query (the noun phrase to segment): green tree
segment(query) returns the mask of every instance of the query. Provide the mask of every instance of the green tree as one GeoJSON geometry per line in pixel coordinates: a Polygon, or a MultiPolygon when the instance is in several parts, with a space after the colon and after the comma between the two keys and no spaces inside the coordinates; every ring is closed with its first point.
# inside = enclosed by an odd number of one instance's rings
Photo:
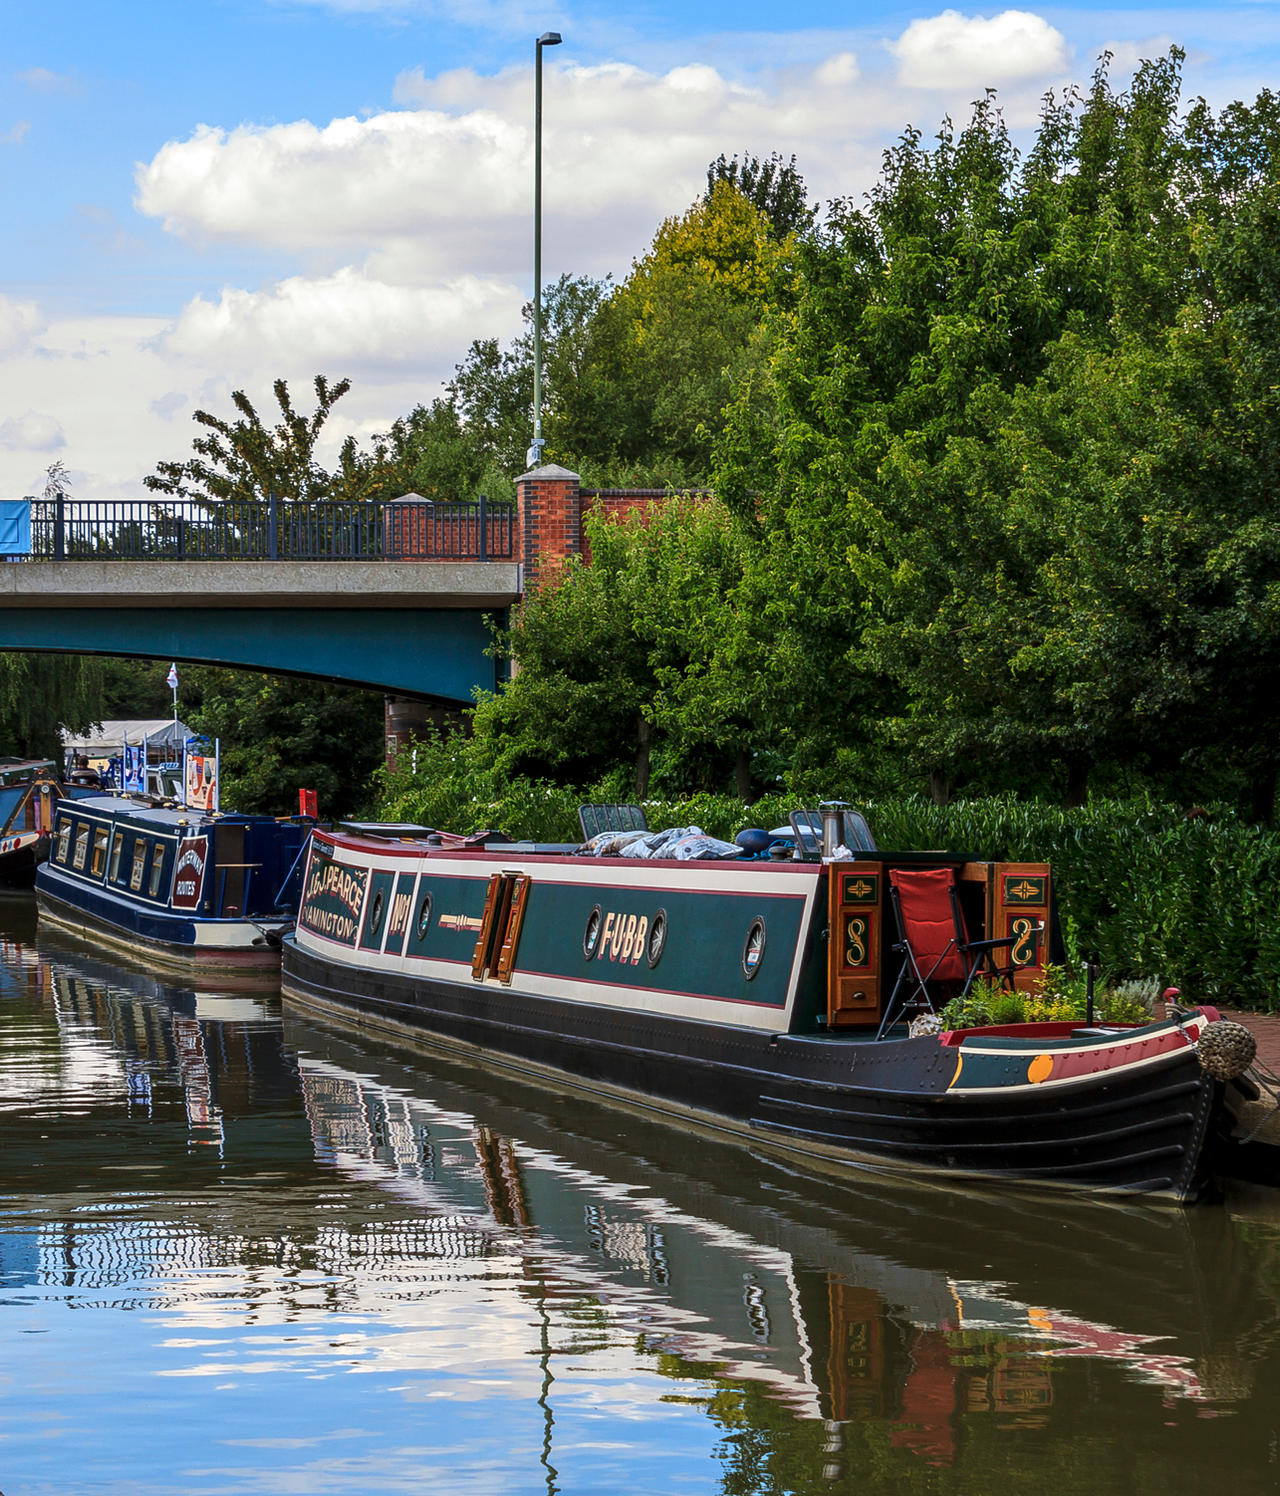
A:
{"type": "Polygon", "coordinates": [[[594,315],[581,366],[547,420],[548,454],[577,468],[589,482],[607,486],[703,486],[709,477],[712,445],[734,389],[767,361],[771,339],[766,310],[785,295],[790,280],[793,237],[778,241],[769,218],[735,187],[721,180],[712,187],[708,197],[661,226],[648,253],[635,263],[630,276],[594,315]]]}
{"type": "Polygon", "coordinates": [[[316,409],[308,416],[296,411],[285,379],[277,379],[272,387],[281,417],[277,425],[268,426],[244,391],[235,391],[231,399],[240,417],[232,421],[199,409],[192,418],[207,431],[193,440],[194,456],[183,462],[161,461],[155,472],[142,480],[149,490],[210,504],[264,498],[272,493],[285,500],[312,502],[331,496],[332,477],[319,466],[315,456],[317,441],[336,402],[351,389],[349,378],[332,383],[323,375],[315,376],[316,409]]]}
{"type": "Polygon", "coordinates": [[[589,567],[576,558],[526,596],[500,646],[518,661],[511,680],[497,693],[480,699],[473,718],[477,756],[483,767],[507,777],[527,776],[569,783],[588,783],[621,762],[634,761],[639,793],[647,788],[651,719],[645,712],[655,687],[645,645],[632,625],[630,577],[624,565],[616,565],[608,544],[589,567]]]}
{"type": "Polygon", "coordinates": [[[61,729],[79,733],[88,731],[102,716],[102,662],[93,657],[0,652],[0,753],[21,758],[49,758],[62,763],[61,729]]]}
{"type": "Polygon", "coordinates": [[[793,234],[802,234],[812,227],[817,217],[818,209],[809,203],[804,179],[797,168],[795,155],[786,162],[777,151],[764,160],[745,151],[740,159],[737,155],[730,159],[722,153],[707,169],[707,187],[703,201],[709,203],[717,185],[723,182],[735,189],[764,214],[769,221],[775,238],[782,240],[793,234]]]}
{"type": "Polygon", "coordinates": [[[499,694],[481,700],[474,717],[477,755],[486,769],[566,783],[589,783],[625,761],[633,765],[635,794],[735,788],[746,798],[764,785],[756,757],[769,751],[770,698],[779,688],[767,622],[743,607],[741,588],[752,537],[726,509],[711,499],[675,498],[620,521],[589,515],[590,566],[575,559],[525,601],[504,644],[520,664],[513,678],[499,694]]]}
{"type": "Polygon", "coordinates": [[[383,759],[383,699],[381,694],[326,682],[209,667],[189,667],[184,673],[184,719],[193,730],[221,743],[222,803],[241,812],[296,813],[299,788],[316,788],[322,815],[335,818],[359,814],[369,805],[371,778],[383,759]]]}
{"type": "MultiPolygon", "coordinates": [[[[809,710],[818,680],[856,736],[870,695],[874,735],[944,794],[959,775],[989,787],[1057,788],[1078,799],[1095,767],[1139,760],[1160,774],[1206,762],[1227,729],[1275,765],[1274,732],[1264,710],[1254,737],[1241,702],[1275,697],[1270,671],[1275,645],[1261,580],[1275,548],[1264,498],[1275,462],[1270,333],[1276,281],[1268,209],[1274,195],[1276,110],[1269,96],[1215,120],[1203,104],[1179,119],[1180,53],[1141,65],[1127,94],[1111,90],[1104,61],[1087,96],[1047,100],[1033,149],[1021,159],[990,96],[959,132],[946,121],[932,146],[911,130],[890,153],[866,204],[836,203],[825,225],[798,245],[797,299],[764,387],[776,403],[769,421],[755,415],[761,386],[744,387],[720,444],[717,487],[741,508],[753,487],[763,533],[759,592],[771,591],[802,658],[797,710],[809,710]]],[[[833,716],[820,711],[806,734],[811,753],[837,750],[833,716]]]]}

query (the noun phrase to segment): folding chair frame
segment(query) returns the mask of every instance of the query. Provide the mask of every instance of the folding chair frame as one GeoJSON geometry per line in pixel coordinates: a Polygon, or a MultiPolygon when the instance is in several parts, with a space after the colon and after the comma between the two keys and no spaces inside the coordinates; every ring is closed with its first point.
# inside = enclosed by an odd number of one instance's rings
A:
{"type": "Polygon", "coordinates": [[[967,968],[959,996],[965,999],[985,964],[990,979],[1000,981],[1007,991],[1012,988],[1013,965],[999,966],[994,955],[999,949],[1010,950],[1015,943],[1014,937],[970,941],[954,878],[948,890],[953,923],[953,936],[927,972],[922,971],[909,939],[899,891],[890,879],[888,890],[900,939],[892,948],[904,958],[875,1037],[880,1040],[911,1007],[921,1007],[932,1013],[938,1012],[927,986],[938,968],[954,950],[961,956],[967,968]],[[909,992],[900,997],[901,988],[910,981],[914,984],[909,992]]]}

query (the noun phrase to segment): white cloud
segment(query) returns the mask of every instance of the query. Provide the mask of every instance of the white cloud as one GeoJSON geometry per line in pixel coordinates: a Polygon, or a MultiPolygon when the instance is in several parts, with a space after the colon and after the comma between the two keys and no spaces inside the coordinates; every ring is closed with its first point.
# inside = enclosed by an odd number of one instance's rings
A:
{"type": "Polygon", "coordinates": [[[1069,54],[1065,38],[1043,18],[1031,12],[1010,9],[988,19],[949,9],[936,16],[913,21],[889,49],[899,62],[899,80],[907,86],[932,89],[997,86],[1006,82],[1055,77],[1068,66],[1069,54]]]}
{"type": "Polygon", "coordinates": [[[148,410],[169,422],[190,403],[188,395],[184,392],[176,391],[170,391],[152,400],[148,406],[148,410]]]}
{"type": "Polygon", "coordinates": [[[1099,56],[1104,52],[1110,54],[1108,73],[1114,86],[1123,86],[1123,82],[1133,75],[1142,62],[1168,56],[1171,47],[1179,44],[1177,38],[1167,33],[1152,36],[1138,40],[1109,40],[1096,49],[1099,56]]]}
{"type": "MultiPolygon", "coordinates": [[[[179,241],[202,246],[188,285],[164,317],[67,318],[45,328],[34,304],[0,298],[0,412],[50,412],[61,424],[66,458],[83,497],[136,495],[158,460],[188,455],[194,406],[231,414],[230,391],[241,387],[268,413],[273,379],[286,377],[302,402],[316,372],[356,380],[332,422],[335,440],[350,431],[363,438],[436,395],[473,338],[512,335],[531,287],[532,77],[527,65],[489,75],[462,68],[433,77],[408,71],[395,82],[398,108],[360,117],[224,129],[206,125],[164,145],[135,171],[136,207],[179,241]],[[195,293],[221,244],[248,249],[274,263],[269,278],[195,293]]],[[[1060,59],[1062,40],[1036,17],[1008,11],[991,22],[915,22],[898,40],[897,66],[929,91],[912,93],[893,77],[889,55],[855,56],[842,36],[815,61],[782,47],[766,67],[741,77],[699,61],[663,71],[622,63],[576,66],[549,60],[544,81],[544,274],[625,272],[663,218],[685,209],[704,187],[706,164],[722,153],[795,154],[815,198],[859,194],[875,180],[882,147],[909,120],[929,129],[944,110],[962,114],[974,91],[954,57],[979,44],[993,58],[1004,48],[1002,106],[1012,126],[1035,118],[1040,90],[1028,58],[1060,59]],[[952,92],[940,91],[925,62],[951,46],[952,92]]],[[[15,426],[0,454],[0,493],[30,492],[42,479],[50,430],[15,426]]],[[[116,244],[121,227],[90,206],[81,214],[106,243],[116,244]]]]}
{"type": "Polygon", "coordinates": [[[30,127],[28,120],[18,120],[10,129],[0,136],[0,144],[20,145],[25,139],[30,127]]]}
{"type": "Polygon", "coordinates": [[[57,418],[44,412],[28,410],[25,414],[7,419],[0,423],[0,447],[44,453],[55,451],[65,447],[66,439],[61,425],[57,418]]]}
{"type": "Polygon", "coordinates": [[[824,87],[845,87],[857,81],[860,76],[860,68],[856,56],[852,53],[845,51],[832,56],[819,65],[815,74],[817,82],[824,87]]]}
{"type": "Polygon", "coordinates": [[[420,367],[435,360],[441,348],[464,349],[479,330],[509,334],[518,328],[522,295],[515,287],[463,276],[441,286],[423,287],[396,285],[374,279],[362,270],[346,267],[325,278],[292,277],[259,292],[225,289],[216,303],[197,297],[186,305],[176,323],[159,341],[164,353],[223,367],[256,367],[286,359],[340,375],[362,368],[420,367]]]}
{"type": "MultiPolygon", "coordinates": [[[[232,241],[325,259],[329,270],[367,253],[374,273],[434,282],[463,270],[482,276],[528,276],[533,142],[528,68],[486,76],[464,69],[428,79],[415,70],[399,77],[395,97],[409,108],[316,125],[306,121],[228,131],[202,126],[186,139],[170,142],[136,172],[136,206],[174,234],[197,242],[232,241]]],[[[699,63],[656,73],[621,63],[551,69],[544,87],[544,220],[549,258],[591,273],[620,269],[643,247],[662,218],[687,206],[704,185],[706,164],[725,150],[794,151],[817,178],[875,161],[878,147],[870,142],[884,116],[884,91],[850,87],[859,76],[857,58],[843,50],[819,66],[785,69],[751,88],[699,63]]]]}
{"type": "Polygon", "coordinates": [[[0,355],[22,347],[37,332],[41,325],[40,314],[35,302],[15,300],[0,293],[0,355]]]}
{"type": "Polygon", "coordinates": [[[16,74],[17,80],[36,92],[45,93],[74,93],[78,91],[78,85],[72,77],[55,73],[43,67],[35,67],[16,74]]]}
{"type": "MultiPolygon", "coordinates": [[[[318,371],[340,376],[348,367],[319,368],[308,351],[286,355],[273,348],[255,349],[246,340],[235,359],[209,356],[201,349],[180,353],[165,341],[173,326],[158,318],[95,317],[54,321],[25,349],[0,361],[0,407],[29,410],[0,427],[0,497],[39,492],[53,449],[67,460],[77,498],[146,497],[141,481],[162,459],[186,459],[198,430],[188,415],[197,406],[234,418],[231,390],[243,387],[267,420],[275,408],[271,386],[277,377],[287,378],[299,408],[310,409],[312,379],[318,371]]],[[[333,415],[320,460],[331,463],[348,432],[364,438],[439,393],[458,356],[452,348],[424,348],[418,367],[392,366],[358,378],[333,415]]]]}
{"type": "Polygon", "coordinates": [[[304,121],[266,128],[244,127],[229,132],[202,126],[187,141],[167,143],[150,163],[138,169],[136,205],[142,213],[160,218],[170,232],[189,237],[223,238],[296,250],[328,245],[364,244],[464,217],[477,198],[490,203],[490,212],[514,211],[517,179],[508,162],[522,158],[528,147],[522,133],[501,119],[478,113],[458,120],[441,113],[382,113],[366,120],[345,117],[321,128],[304,121]]]}

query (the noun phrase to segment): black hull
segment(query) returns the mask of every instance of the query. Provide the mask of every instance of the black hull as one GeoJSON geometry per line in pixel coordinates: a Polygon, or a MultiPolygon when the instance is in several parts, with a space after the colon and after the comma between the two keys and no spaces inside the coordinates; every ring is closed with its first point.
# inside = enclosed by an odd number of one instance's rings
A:
{"type": "Polygon", "coordinates": [[[1189,1050],[1171,1056],[1158,1067],[1092,1078],[1069,1091],[1027,1088],[981,1096],[948,1094],[957,1059],[934,1038],[876,1042],[774,1035],[656,1015],[554,1000],[496,985],[414,980],[321,959],[287,941],[284,962],[284,997],[408,1039],[430,1036],[499,1061],[563,1073],[581,1088],[685,1114],[778,1151],[962,1176],[978,1176],[1108,1192],[1147,1193],[1187,1203],[1207,1186],[1205,1139],[1220,1096],[1189,1050]]]}
{"type": "Polygon", "coordinates": [[[34,888],[38,866],[46,860],[49,848],[49,840],[44,836],[38,843],[18,848],[11,852],[0,854],[0,891],[28,890],[34,888]]]}

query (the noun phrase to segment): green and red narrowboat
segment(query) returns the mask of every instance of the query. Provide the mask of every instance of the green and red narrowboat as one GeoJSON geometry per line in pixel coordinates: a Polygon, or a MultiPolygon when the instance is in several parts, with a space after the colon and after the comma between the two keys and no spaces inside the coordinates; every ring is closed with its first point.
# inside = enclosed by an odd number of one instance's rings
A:
{"type": "Polygon", "coordinates": [[[451,838],[416,827],[350,824],[312,835],[295,933],[284,940],[283,983],[287,1000],[355,1024],[464,1050],[728,1131],[774,1150],[840,1161],[1192,1200],[1208,1188],[1229,1147],[1234,1108],[1252,1091],[1249,1077],[1215,1078],[1201,1061],[1200,1041],[1219,1016],[1206,1006],[1140,1026],[1047,1023],[913,1034],[896,1006],[905,953],[892,906],[903,869],[948,870],[957,910],[1006,956],[1016,985],[1030,986],[1042,976],[1054,927],[1052,870],[1046,864],[985,862],[948,854],[863,851],[832,861],[801,837],[792,854],[697,862],[575,855],[573,848],[481,837],[451,838]]]}

